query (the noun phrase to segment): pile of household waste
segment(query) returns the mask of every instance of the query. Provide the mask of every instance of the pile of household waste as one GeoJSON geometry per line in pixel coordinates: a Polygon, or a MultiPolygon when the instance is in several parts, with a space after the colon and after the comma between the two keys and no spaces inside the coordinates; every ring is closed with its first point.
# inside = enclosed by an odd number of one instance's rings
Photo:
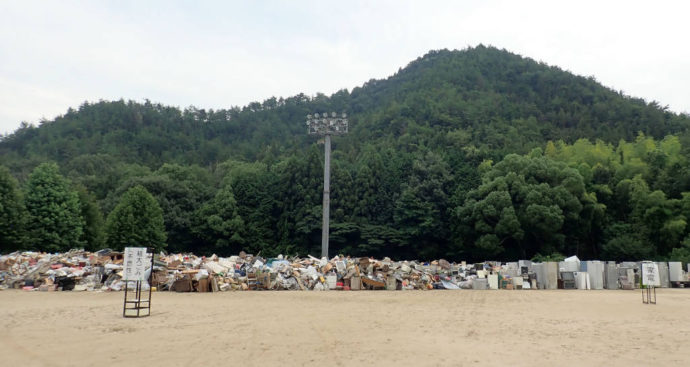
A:
{"type": "MultiPolygon", "coordinates": [[[[145,289],[152,287],[159,291],[202,292],[261,290],[420,290],[443,289],[634,289],[640,286],[641,262],[626,262],[580,261],[576,256],[561,262],[534,263],[527,260],[504,263],[493,261],[472,264],[451,262],[441,259],[429,262],[411,261],[394,261],[388,258],[380,259],[337,256],[330,259],[312,257],[284,257],[266,258],[242,252],[238,256],[222,257],[217,256],[201,257],[190,254],[156,254],[147,269],[145,289]]],[[[17,252],[0,256],[0,289],[16,289],[50,291],[60,290],[119,291],[135,283],[123,281],[123,253],[106,249],[96,252],[74,250],[59,254],[31,252],[17,252]]],[[[662,287],[683,286],[688,282],[688,274],[682,268],[680,262],[658,263],[662,287]]]]}

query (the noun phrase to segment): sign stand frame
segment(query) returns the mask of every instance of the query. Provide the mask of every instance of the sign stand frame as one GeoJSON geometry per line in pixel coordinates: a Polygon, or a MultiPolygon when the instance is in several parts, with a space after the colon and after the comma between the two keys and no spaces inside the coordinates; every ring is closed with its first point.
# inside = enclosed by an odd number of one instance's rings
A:
{"type": "MultiPolygon", "coordinates": [[[[147,299],[142,299],[142,293],[143,295],[142,287],[143,281],[125,279],[125,291],[123,307],[123,317],[128,318],[137,318],[150,316],[151,302],[151,283],[153,274],[154,256],[153,250],[151,252],[151,270],[148,281],[149,285],[147,299]],[[129,292],[129,283],[135,283],[134,292],[129,292]],[[145,309],[146,313],[144,315],[143,313],[145,309]],[[136,310],[136,314],[132,312],[136,310]]],[[[147,248],[147,250],[152,250],[151,248],[147,248]]]]}
{"type": "Polygon", "coordinates": [[[656,287],[652,285],[648,285],[642,289],[642,300],[643,304],[656,304],[656,287]]]}
{"type": "Polygon", "coordinates": [[[641,265],[641,284],[642,300],[643,304],[657,304],[656,293],[656,287],[660,286],[660,280],[658,266],[657,264],[650,261],[643,261],[641,265]]]}

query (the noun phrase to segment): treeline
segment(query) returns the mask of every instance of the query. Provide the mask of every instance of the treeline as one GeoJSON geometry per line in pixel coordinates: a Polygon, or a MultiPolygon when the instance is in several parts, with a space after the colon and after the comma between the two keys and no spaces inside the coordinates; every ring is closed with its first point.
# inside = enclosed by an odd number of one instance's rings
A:
{"type": "Polygon", "coordinates": [[[228,254],[243,250],[266,255],[320,253],[323,146],[306,134],[305,118],[308,113],[332,111],[349,113],[350,134],[334,138],[332,168],[331,249],[344,254],[428,259],[436,257],[471,260],[543,257],[576,254],[582,258],[635,259],[685,256],[688,240],[686,192],[690,192],[690,174],[686,168],[690,153],[689,117],[602,86],[592,78],[584,78],[496,48],[480,46],[460,51],[432,51],[390,77],[327,96],[275,98],[241,107],[217,110],[171,107],[149,102],[117,101],[86,103],[38,126],[23,124],[16,132],[0,139],[2,174],[1,252],[24,248],[55,251],[77,246],[118,248],[133,238],[121,237],[126,228],[147,227],[155,243],[171,251],[228,254]],[[35,192],[45,186],[35,182],[44,175],[62,189],[60,198],[35,192]],[[132,219],[146,207],[158,214],[157,204],[163,221],[140,223],[132,219]],[[70,229],[41,230],[52,223],[72,223],[70,229]]]}
{"type": "MultiPolygon", "coordinates": [[[[524,155],[510,154],[498,163],[486,160],[478,166],[480,184],[469,188],[443,155],[429,151],[423,154],[366,151],[353,162],[335,158],[333,168],[331,248],[334,252],[352,255],[392,256],[396,258],[511,259],[577,254],[582,257],[617,260],[670,258],[690,261],[690,175],[679,139],[672,135],[658,141],[640,134],[635,141],[613,144],[582,139],[572,144],[550,142],[524,155]]],[[[125,165],[108,168],[118,172],[119,184],[100,203],[107,214],[105,220],[93,191],[98,191],[98,182],[85,177],[68,180],[61,175],[56,164],[45,163],[35,168],[22,188],[4,167],[0,172],[2,252],[25,248],[48,251],[64,251],[76,246],[97,249],[105,246],[120,249],[128,243],[121,236],[150,230],[151,245],[171,251],[192,251],[203,254],[234,254],[242,250],[267,254],[317,254],[320,250],[322,169],[321,151],[316,146],[303,153],[293,155],[270,165],[259,162],[226,161],[212,169],[166,163],[154,171],[125,165]],[[146,223],[134,223],[138,218],[151,219],[146,223]]]]}

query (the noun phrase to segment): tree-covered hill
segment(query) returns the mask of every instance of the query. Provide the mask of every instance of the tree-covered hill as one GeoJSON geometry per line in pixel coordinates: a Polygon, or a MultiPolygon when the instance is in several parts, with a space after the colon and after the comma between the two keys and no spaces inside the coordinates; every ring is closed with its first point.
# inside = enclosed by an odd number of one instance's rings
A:
{"type": "Polygon", "coordinates": [[[310,141],[305,133],[304,122],[306,114],[321,111],[347,112],[350,116],[352,135],[343,139],[355,151],[360,151],[363,142],[373,143],[383,140],[434,146],[446,138],[461,138],[465,144],[491,153],[524,152],[549,140],[601,139],[608,142],[634,139],[638,132],[657,138],[686,131],[690,119],[672,113],[658,105],[624,95],[602,86],[592,78],[585,78],[496,48],[480,46],[460,51],[432,51],[385,80],[372,80],[350,92],[343,90],[329,97],[324,95],[268,99],[263,102],[214,111],[189,107],[183,110],[148,102],[102,101],[84,104],[36,127],[26,124],[0,142],[0,151],[6,164],[22,166],[27,159],[36,162],[48,159],[63,165],[82,155],[106,154],[120,161],[156,167],[166,162],[207,165],[231,158],[255,159],[273,159],[292,149],[303,149],[310,141]]]}
{"type": "Polygon", "coordinates": [[[502,153],[528,150],[548,140],[574,141],[579,138],[598,139],[615,143],[618,139],[632,140],[639,131],[657,138],[685,131],[690,120],[672,113],[653,102],[648,104],[644,100],[629,97],[602,86],[593,79],[579,76],[501,50],[481,47],[463,51],[440,51],[432,52],[413,62],[387,80],[371,81],[352,91],[351,111],[366,115],[366,129],[373,129],[372,133],[403,135],[413,129],[412,134],[435,135],[440,131],[461,131],[471,145],[483,150],[502,153]]]}
{"type": "MultiPolygon", "coordinates": [[[[6,166],[6,199],[16,202],[5,207],[28,213],[16,203],[29,196],[28,180],[42,162],[54,162],[80,196],[82,215],[79,243],[97,246],[107,243],[104,221],[130,189],[141,186],[156,199],[164,218],[168,249],[202,252],[263,251],[270,253],[318,252],[323,155],[316,139],[306,134],[305,117],[308,113],[332,111],[349,113],[350,134],[334,139],[332,190],[332,248],[351,254],[382,255],[397,257],[527,257],[562,252],[617,258],[669,255],[674,249],[681,249],[687,231],[684,192],[690,192],[690,174],[685,166],[688,156],[690,118],[600,85],[593,77],[583,77],[492,47],[480,46],[458,51],[431,51],[384,80],[371,80],[352,90],[326,95],[275,98],[222,110],[171,107],[149,102],[117,101],[88,102],[36,127],[26,124],[0,140],[0,164],[6,166]],[[646,221],[651,202],[640,204],[641,197],[665,204],[655,222],[646,221]],[[632,230],[641,225],[651,227],[639,233],[632,230]]],[[[22,243],[16,230],[11,236],[14,247],[45,243],[27,232],[22,243]]]]}

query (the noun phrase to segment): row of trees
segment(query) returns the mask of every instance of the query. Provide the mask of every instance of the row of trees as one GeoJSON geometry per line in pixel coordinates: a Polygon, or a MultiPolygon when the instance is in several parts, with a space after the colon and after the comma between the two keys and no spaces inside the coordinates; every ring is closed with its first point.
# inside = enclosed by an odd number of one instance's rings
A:
{"type": "MultiPolygon", "coordinates": [[[[512,259],[563,254],[615,260],[672,257],[690,261],[690,175],[680,139],[671,135],[659,141],[640,134],[635,141],[615,145],[581,139],[572,144],[550,142],[524,155],[509,154],[497,163],[485,159],[474,172],[452,162],[454,156],[424,149],[406,154],[368,149],[351,162],[335,153],[333,164],[331,248],[340,253],[401,258],[512,259]]],[[[294,154],[273,164],[228,161],[211,168],[165,164],[155,171],[125,165],[117,168],[116,188],[94,196],[104,182],[88,175],[76,176],[70,181],[59,174],[57,164],[39,164],[21,189],[5,168],[0,176],[3,253],[18,247],[57,252],[80,246],[95,249],[105,246],[117,249],[134,244],[207,254],[233,254],[242,250],[270,255],[318,253],[320,241],[322,170],[321,150],[316,146],[306,152],[294,154]]]]}
{"type": "Polygon", "coordinates": [[[160,249],[166,248],[166,236],[162,212],[156,200],[141,186],[133,187],[124,194],[105,223],[100,209],[93,196],[82,186],[74,186],[59,173],[58,166],[53,163],[46,163],[38,166],[31,174],[26,184],[25,190],[20,190],[16,181],[5,167],[0,167],[0,252],[8,252],[20,249],[27,249],[51,252],[65,251],[74,248],[84,248],[99,249],[106,245],[116,249],[122,249],[126,246],[148,246],[160,249]]]}
{"type": "Polygon", "coordinates": [[[669,136],[659,142],[640,134],[634,142],[620,142],[617,147],[600,141],[595,143],[582,139],[571,145],[548,142],[544,151],[537,149],[524,156],[510,154],[494,166],[489,160],[482,165],[482,184],[466,194],[464,204],[455,209],[457,240],[484,256],[507,254],[511,257],[523,257],[538,253],[545,255],[554,253],[577,254],[584,257],[617,260],[672,257],[686,261],[690,260],[690,198],[686,157],[676,136],[669,136]]]}

